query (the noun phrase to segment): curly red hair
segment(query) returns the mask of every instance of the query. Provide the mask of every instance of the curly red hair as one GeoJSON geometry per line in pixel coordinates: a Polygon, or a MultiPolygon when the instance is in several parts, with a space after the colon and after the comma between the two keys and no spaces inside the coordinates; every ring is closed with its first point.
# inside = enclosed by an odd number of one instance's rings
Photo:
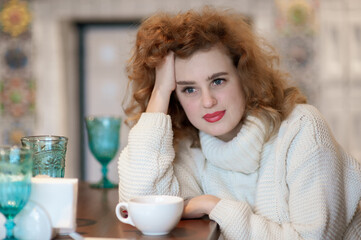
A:
{"type": "MultiPolygon", "coordinates": [[[[163,59],[169,51],[173,51],[176,57],[186,58],[199,50],[206,50],[217,44],[224,45],[239,73],[246,100],[246,106],[245,117],[249,114],[255,115],[265,122],[269,129],[268,137],[272,136],[278,130],[281,123],[289,114],[297,103],[306,103],[306,98],[297,87],[287,86],[287,75],[278,70],[279,58],[275,51],[263,38],[259,37],[253,32],[249,23],[242,15],[228,11],[221,11],[207,7],[198,12],[193,10],[178,14],[158,13],[148,18],[140,25],[133,54],[127,66],[127,70],[129,75],[130,97],[125,111],[128,116],[127,123],[135,123],[146,109],[149,100],[155,83],[155,68],[163,59]]],[[[186,135],[191,136],[196,144],[198,140],[198,130],[193,127],[188,120],[181,106],[173,93],[170,102],[168,112],[171,115],[175,141],[186,135]]]]}

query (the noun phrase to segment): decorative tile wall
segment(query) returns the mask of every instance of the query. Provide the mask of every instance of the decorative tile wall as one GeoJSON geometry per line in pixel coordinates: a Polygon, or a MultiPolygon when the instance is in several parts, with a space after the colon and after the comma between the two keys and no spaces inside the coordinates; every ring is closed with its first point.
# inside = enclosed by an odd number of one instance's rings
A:
{"type": "Polygon", "coordinates": [[[20,137],[27,135],[31,135],[34,124],[35,116],[34,112],[35,104],[35,83],[32,73],[32,61],[31,22],[32,18],[30,6],[30,2],[22,0],[2,0],[0,3],[0,144],[20,144],[20,137]]]}

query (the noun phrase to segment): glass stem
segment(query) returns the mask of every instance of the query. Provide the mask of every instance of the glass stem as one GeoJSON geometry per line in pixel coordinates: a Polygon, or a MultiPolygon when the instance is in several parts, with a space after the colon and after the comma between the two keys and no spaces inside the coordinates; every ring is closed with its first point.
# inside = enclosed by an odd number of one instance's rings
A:
{"type": "Polygon", "coordinates": [[[103,180],[107,180],[107,174],[108,170],[107,169],[107,165],[102,165],[102,168],[103,180]]]}
{"type": "Polygon", "coordinates": [[[13,236],[13,229],[15,225],[13,218],[8,218],[6,221],[5,225],[4,223],[6,230],[6,238],[13,238],[14,234],[13,236]]]}

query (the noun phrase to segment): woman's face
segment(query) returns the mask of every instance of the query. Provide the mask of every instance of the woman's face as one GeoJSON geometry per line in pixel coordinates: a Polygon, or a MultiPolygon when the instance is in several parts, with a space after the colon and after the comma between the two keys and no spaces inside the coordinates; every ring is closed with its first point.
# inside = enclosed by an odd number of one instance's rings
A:
{"type": "Polygon", "coordinates": [[[245,109],[245,100],[236,67],[232,64],[232,60],[220,46],[217,45],[206,51],[198,51],[189,57],[184,59],[180,58],[175,58],[176,94],[189,120],[194,127],[210,135],[218,137],[224,141],[228,141],[234,138],[240,130],[242,117],[245,109]]]}

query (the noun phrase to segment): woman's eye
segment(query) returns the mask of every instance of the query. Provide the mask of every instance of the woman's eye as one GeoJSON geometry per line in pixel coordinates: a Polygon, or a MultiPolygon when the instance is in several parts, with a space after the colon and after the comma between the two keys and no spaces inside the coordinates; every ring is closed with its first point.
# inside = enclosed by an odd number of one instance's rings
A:
{"type": "Polygon", "coordinates": [[[191,87],[186,87],[181,91],[188,94],[191,94],[195,92],[195,88],[191,87]]]}
{"type": "Polygon", "coordinates": [[[215,79],[214,81],[213,79],[213,83],[212,81],[213,85],[219,85],[224,84],[222,83],[226,80],[222,79],[215,79]]]}

